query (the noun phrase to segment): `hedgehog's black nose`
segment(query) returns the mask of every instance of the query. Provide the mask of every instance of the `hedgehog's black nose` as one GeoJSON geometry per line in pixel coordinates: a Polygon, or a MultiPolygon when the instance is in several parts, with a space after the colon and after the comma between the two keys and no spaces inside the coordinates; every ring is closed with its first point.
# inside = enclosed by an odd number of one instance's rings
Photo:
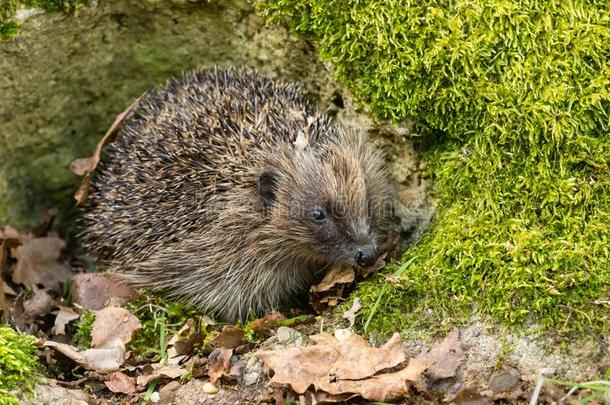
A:
{"type": "Polygon", "coordinates": [[[376,257],[375,249],[373,245],[367,245],[361,246],[357,249],[356,257],[356,261],[357,265],[363,267],[372,265],[375,261],[376,257]]]}

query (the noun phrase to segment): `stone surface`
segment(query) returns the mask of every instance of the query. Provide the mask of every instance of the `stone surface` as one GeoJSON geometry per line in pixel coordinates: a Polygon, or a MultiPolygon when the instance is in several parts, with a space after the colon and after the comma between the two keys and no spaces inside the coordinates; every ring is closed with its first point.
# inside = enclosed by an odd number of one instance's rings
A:
{"type": "Polygon", "coordinates": [[[60,386],[48,385],[43,383],[36,386],[35,395],[31,398],[21,399],[20,403],[24,405],[55,405],[59,404],[66,405],[88,405],[90,400],[89,396],[84,391],[75,389],[68,389],[60,386]]]}
{"type": "Polygon", "coordinates": [[[519,384],[520,380],[520,375],[518,371],[512,368],[509,368],[493,375],[492,376],[489,385],[489,389],[495,394],[509,391],[515,388],[519,384]]]}
{"type": "Polygon", "coordinates": [[[277,342],[283,347],[291,347],[295,346],[297,347],[302,345],[303,338],[301,334],[293,328],[282,326],[277,329],[276,336],[277,342]]]}
{"type": "Polygon", "coordinates": [[[69,165],[75,158],[90,155],[96,144],[119,112],[145,91],[184,71],[200,66],[252,66],[269,77],[300,82],[308,94],[315,98],[336,88],[311,47],[277,27],[265,27],[245,0],[192,2],[182,1],[111,0],[102,2],[95,2],[79,11],[75,16],[58,13],[36,15],[24,21],[21,32],[16,38],[0,42],[0,139],[0,226],[10,223],[21,226],[33,224],[44,210],[50,207],[60,207],[60,220],[65,219],[78,178],[70,172],[69,165]]]}

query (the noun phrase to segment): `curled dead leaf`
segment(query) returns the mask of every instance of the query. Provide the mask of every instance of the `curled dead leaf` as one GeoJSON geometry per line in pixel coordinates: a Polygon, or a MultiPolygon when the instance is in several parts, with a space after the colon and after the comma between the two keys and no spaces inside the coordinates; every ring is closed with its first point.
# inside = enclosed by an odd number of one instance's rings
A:
{"type": "Polygon", "coordinates": [[[141,96],[133,102],[121,113],[116,117],[113,123],[97,145],[94,154],[89,157],[77,159],[71,163],[70,168],[74,173],[80,176],[84,176],[75,195],[76,204],[79,205],[85,201],[88,192],[90,180],[90,174],[97,166],[99,162],[103,148],[110,141],[121,125],[126,119],[130,117],[139,104],[141,96]]]}
{"type": "Polygon", "coordinates": [[[271,329],[276,327],[281,326],[286,319],[281,313],[277,312],[273,312],[251,322],[249,326],[254,332],[261,336],[265,336],[266,337],[271,335],[271,329]]]}
{"type": "Polygon", "coordinates": [[[352,267],[346,266],[333,266],[328,272],[319,284],[312,286],[310,291],[313,293],[319,293],[328,291],[332,289],[339,284],[348,284],[354,281],[355,277],[355,273],[352,267]]]}
{"type": "Polygon", "coordinates": [[[231,325],[228,325],[223,327],[222,331],[208,343],[208,349],[223,348],[234,349],[244,344],[244,339],[245,333],[241,329],[231,325]]]}
{"type": "Polygon", "coordinates": [[[73,277],[73,290],[74,302],[87,309],[94,310],[101,310],[109,301],[116,305],[124,300],[136,297],[137,293],[135,289],[123,283],[110,275],[106,275],[97,273],[81,273],[73,277]]]}
{"type": "Polygon", "coordinates": [[[65,334],[65,328],[67,324],[71,321],[79,318],[81,314],[79,314],[71,308],[62,306],[59,306],[59,310],[57,313],[53,329],[53,333],[56,335],[61,335],[65,334]]]}
{"type": "Polygon", "coordinates": [[[141,329],[141,324],[139,320],[125,308],[117,307],[108,307],[96,312],[95,320],[92,325],[91,337],[92,347],[96,348],[107,347],[108,343],[118,338],[124,344],[129,343],[137,330],[141,329]]]}
{"type": "Polygon", "coordinates": [[[86,369],[95,371],[100,373],[117,372],[125,360],[125,346],[119,339],[115,339],[109,342],[105,348],[88,349],[84,351],[80,351],[73,346],[52,341],[47,341],[42,345],[45,347],[50,347],[61,353],[86,369]]]}
{"type": "Polygon", "coordinates": [[[166,379],[175,379],[180,377],[188,371],[181,366],[177,364],[170,364],[166,365],[158,364],[153,364],[151,372],[149,374],[143,375],[138,376],[136,380],[138,386],[143,388],[144,387],[151,382],[166,379]]]}
{"type": "Polygon", "coordinates": [[[131,394],[136,392],[136,385],[135,378],[129,376],[119,371],[118,371],[111,374],[104,382],[106,386],[111,392],[116,393],[131,394]]]}
{"type": "Polygon", "coordinates": [[[71,278],[72,272],[69,265],[60,261],[61,253],[65,246],[65,242],[61,239],[57,237],[42,237],[44,238],[22,239],[22,244],[16,248],[16,254],[17,264],[12,274],[13,281],[17,284],[22,284],[28,286],[39,284],[54,291],[59,291],[59,284],[71,278]]]}
{"type": "Polygon", "coordinates": [[[167,352],[170,359],[191,352],[195,346],[203,344],[203,341],[205,337],[205,333],[201,330],[197,329],[194,320],[190,318],[185,323],[180,330],[171,336],[168,340],[167,344],[168,348],[167,352]]]}
{"type": "Polygon", "coordinates": [[[33,287],[33,295],[23,303],[24,313],[29,319],[33,319],[37,317],[46,315],[50,312],[54,304],[54,300],[48,293],[46,290],[33,287]]]}
{"type": "Polygon", "coordinates": [[[209,375],[211,384],[216,384],[219,379],[223,376],[228,376],[230,372],[231,364],[231,358],[233,353],[233,349],[220,348],[215,350],[211,353],[209,357],[210,362],[209,375]]]}

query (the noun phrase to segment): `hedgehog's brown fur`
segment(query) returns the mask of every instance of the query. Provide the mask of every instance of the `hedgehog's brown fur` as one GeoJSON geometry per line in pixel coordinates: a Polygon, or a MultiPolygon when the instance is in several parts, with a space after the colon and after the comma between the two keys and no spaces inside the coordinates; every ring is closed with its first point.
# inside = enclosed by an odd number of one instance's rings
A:
{"type": "Polygon", "coordinates": [[[124,123],[115,140],[106,147],[102,161],[93,179],[82,222],[83,228],[80,237],[85,247],[107,261],[109,267],[135,285],[162,289],[177,298],[185,299],[224,319],[232,320],[275,308],[308,290],[312,282],[331,264],[355,265],[354,255],[359,246],[377,246],[388,228],[390,193],[380,157],[360,133],[344,130],[332,125],[327,117],[315,111],[293,86],[276,83],[246,71],[221,71],[214,69],[189,73],[145,97],[132,117],[124,123]],[[313,219],[311,213],[316,209],[325,211],[326,219],[313,219]]]}

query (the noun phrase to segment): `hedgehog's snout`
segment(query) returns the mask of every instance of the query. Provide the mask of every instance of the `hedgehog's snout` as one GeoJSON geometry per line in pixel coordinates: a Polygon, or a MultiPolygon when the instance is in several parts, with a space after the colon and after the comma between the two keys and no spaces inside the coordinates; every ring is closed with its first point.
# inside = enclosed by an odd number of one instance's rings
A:
{"type": "Polygon", "coordinates": [[[357,247],[356,251],[355,260],[357,265],[361,267],[366,267],[371,265],[375,263],[376,259],[376,251],[374,246],[371,244],[369,245],[365,245],[357,247]]]}

